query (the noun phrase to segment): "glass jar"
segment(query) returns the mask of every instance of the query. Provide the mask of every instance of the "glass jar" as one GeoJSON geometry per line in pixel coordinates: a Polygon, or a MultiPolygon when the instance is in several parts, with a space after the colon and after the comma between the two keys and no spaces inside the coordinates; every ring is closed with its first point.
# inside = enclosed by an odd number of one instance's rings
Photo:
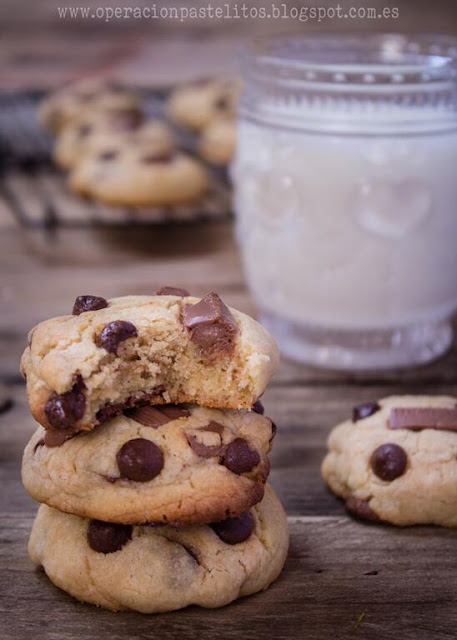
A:
{"type": "Polygon", "coordinates": [[[238,150],[232,168],[238,236],[249,286],[259,307],[262,323],[274,334],[284,355],[304,362],[331,368],[360,369],[410,365],[429,361],[447,350],[452,341],[451,315],[457,306],[457,128],[456,40],[441,36],[423,36],[412,39],[399,34],[371,35],[317,35],[259,40],[243,56],[244,90],[240,106],[238,150]]]}

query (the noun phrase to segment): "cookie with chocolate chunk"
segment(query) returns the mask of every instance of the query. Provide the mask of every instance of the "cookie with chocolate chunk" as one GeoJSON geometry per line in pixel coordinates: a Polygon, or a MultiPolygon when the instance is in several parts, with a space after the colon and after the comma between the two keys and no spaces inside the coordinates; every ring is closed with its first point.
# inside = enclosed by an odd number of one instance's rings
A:
{"type": "Polygon", "coordinates": [[[75,192],[95,199],[110,205],[133,207],[151,207],[172,206],[192,203],[201,199],[209,189],[210,182],[208,173],[200,161],[168,145],[161,145],[145,138],[139,144],[133,139],[108,139],[87,152],[73,168],[69,176],[69,188],[75,192]]]}
{"type": "Polygon", "coordinates": [[[328,440],[329,451],[322,465],[322,473],[325,481],[334,493],[345,500],[347,510],[359,519],[385,522],[396,525],[433,524],[457,528],[457,513],[455,509],[457,498],[457,399],[445,396],[392,396],[375,402],[367,402],[354,408],[352,419],[346,421],[334,428],[328,440]]]}
{"type": "Polygon", "coordinates": [[[27,391],[31,411],[36,420],[47,429],[63,438],[82,430],[88,430],[107,419],[136,406],[147,404],[192,403],[207,407],[230,408],[250,408],[262,394],[278,362],[278,352],[274,341],[264,329],[250,317],[228,307],[216,293],[201,299],[180,295],[131,296],[105,300],[99,296],[84,295],[77,298],[72,314],[42,322],[29,335],[30,344],[22,355],[21,370],[27,380],[27,391]]]}
{"type": "Polygon", "coordinates": [[[60,131],[66,126],[84,118],[90,114],[100,113],[107,114],[111,112],[117,113],[121,111],[140,114],[142,110],[139,96],[132,91],[111,85],[106,84],[94,79],[88,79],[65,87],[48,95],[40,104],[39,119],[46,128],[54,132],[60,131]]]}
{"type": "Polygon", "coordinates": [[[196,131],[200,131],[215,120],[228,117],[234,118],[240,94],[240,82],[235,78],[200,80],[178,87],[171,93],[167,105],[167,112],[171,120],[188,129],[196,131]]]}
{"type": "Polygon", "coordinates": [[[74,167],[88,154],[95,155],[112,145],[117,146],[127,143],[148,149],[154,148],[159,153],[170,153],[176,146],[176,142],[170,128],[164,123],[159,120],[144,120],[143,116],[136,111],[126,110],[120,110],[116,112],[88,114],[65,127],[57,137],[53,154],[56,164],[66,170],[74,167]]]}
{"type": "Polygon", "coordinates": [[[241,517],[208,525],[197,525],[183,528],[122,525],[91,520],[63,513],[44,505],[40,507],[30,535],[29,552],[32,562],[42,567],[52,582],[79,600],[92,603],[113,610],[133,610],[145,613],[156,613],[174,610],[193,605],[211,608],[223,606],[242,596],[246,596],[265,589],[278,577],[286,558],[289,536],[286,516],[278,499],[271,488],[267,487],[264,499],[241,517]]]}
{"type": "Polygon", "coordinates": [[[146,521],[183,524],[211,522],[239,515],[261,500],[269,470],[268,454],[273,436],[272,421],[254,411],[209,409],[195,406],[162,405],[154,406],[146,405],[107,421],[90,432],[81,433],[60,443],[54,441],[51,434],[40,427],[32,437],[24,453],[22,474],[24,486],[33,499],[63,511],[96,519],[124,523],[141,523],[146,521]]]}

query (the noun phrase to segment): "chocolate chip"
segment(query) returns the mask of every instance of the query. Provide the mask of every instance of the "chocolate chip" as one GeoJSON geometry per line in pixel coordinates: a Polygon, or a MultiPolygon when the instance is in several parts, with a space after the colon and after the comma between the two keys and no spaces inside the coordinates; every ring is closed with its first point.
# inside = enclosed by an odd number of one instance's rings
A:
{"type": "Polygon", "coordinates": [[[102,297],[90,295],[81,295],[76,298],[75,302],[73,307],[72,314],[77,316],[84,312],[100,310],[109,306],[107,300],[102,297]]]}
{"type": "Polygon", "coordinates": [[[254,522],[252,517],[248,512],[238,517],[230,518],[220,522],[211,524],[211,526],[219,538],[224,542],[231,545],[238,544],[248,539],[252,534],[254,527],[254,522]]]}
{"type": "Polygon", "coordinates": [[[231,471],[239,475],[250,471],[259,464],[261,459],[259,453],[255,450],[251,449],[247,441],[242,438],[236,438],[227,446],[224,457],[223,464],[231,471]]]}
{"type": "Polygon", "coordinates": [[[117,354],[117,349],[120,343],[132,337],[136,337],[138,334],[136,327],[131,323],[126,321],[118,320],[106,324],[102,331],[95,338],[95,342],[98,347],[103,348],[110,353],[117,354]]]}
{"type": "Polygon", "coordinates": [[[159,288],[155,291],[155,295],[168,295],[182,297],[187,297],[191,295],[186,289],[182,288],[168,286],[164,286],[159,288]]]}
{"type": "Polygon", "coordinates": [[[96,552],[106,554],[119,551],[131,538],[133,529],[131,525],[111,523],[95,520],[90,521],[87,531],[87,538],[89,546],[96,552]]]}
{"type": "Polygon", "coordinates": [[[82,418],[84,414],[86,401],[83,391],[85,387],[81,376],[78,376],[77,381],[70,391],[60,394],[53,392],[49,397],[45,406],[45,415],[50,425],[55,429],[69,429],[75,426],[76,422],[82,418]]]}
{"type": "Polygon", "coordinates": [[[145,164],[166,163],[171,162],[174,157],[174,152],[164,151],[163,152],[151,153],[141,156],[140,161],[145,164]]]}
{"type": "Polygon", "coordinates": [[[238,330],[237,324],[230,310],[216,293],[211,293],[194,305],[184,305],[182,312],[183,325],[189,330],[191,340],[201,347],[202,352],[210,361],[220,354],[233,352],[235,340],[238,330]]]}
{"type": "Polygon", "coordinates": [[[98,155],[98,159],[102,161],[110,161],[115,159],[119,155],[118,151],[114,150],[109,150],[102,152],[98,155]]]}
{"type": "Polygon", "coordinates": [[[346,501],[345,506],[347,511],[357,518],[362,520],[366,520],[376,522],[380,522],[380,519],[370,506],[368,500],[359,499],[354,496],[350,496],[346,501]]]}
{"type": "Polygon", "coordinates": [[[186,433],[186,438],[190,447],[199,456],[205,458],[215,457],[220,455],[224,452],[225,448],[220,437],[224,430],[224,426],[216,422],[212,421],[209,424],[203,427],[195,429],[193,433],[186,433]],[[205,432],[214,433],[219,437],[213,437],[212,441],[217,443],[215,444],[210,444],[199,439],[203,437],[205,432]]]}
{"type": "Polygon", "coordinates": [[[214,105],[217,110],[222,110],[220,111],[227,110],[230,106],[230,101],[228,97],[220,96],[214,103],[214,105]]]}
{"type": "Polygon", "coordinates": [[[142,438],[138,438],[127,441],[118,452],[116,458],[121,477],[137,482],[146,482],[151,480],[159,474],[163,467],[163,456],[159,447],[149,440],[142,438]]]}
{"type": "Polygon", "coordinates": [[[66,441],[72,438],[76,434],[72,433],[69,433],[65,431],[61,431],[47,430],[44,437],[43,444],[47,447],[51,448],[58,447],[62,446],[66,441]]]}
{"type": "Polygon", "coordinates": [[[263,405],[259,399],[252,405],[252,411],[253,411],[261,415],[264,415],[265,410],[263,405]]]}
{"type": "Polygon", "coordinates": [[[128,412],[127,415],[129,417],[145,426],[157,428],[173,420],[183,417],[187,417],[191,414],[187,409],[174,405],[144,406],[128,412]]]}
{"type": "Polygon", "coordinates": [[[357,405],[353,408],[353,415],[352,420],[354,423],[358,421],[368,417],[376,413],[381,410],[381,406],[376,402],[367,402],[369,403],[364,403],[357,405]]]}
{"type": "Polygon", "coordinates": [[[89,124],[84,124],[79,127],[78,132],[78,136],[81,138],[87,137],[90,133],[92,130],[92,126],[89,124]]]}
{"type": "Polygon", "coordinates": [[[392,481],[402,475],[405,471],[407,463],[407,455],[403,448],[398,445],[391,443],[379,446],[373,453],[370,459],[370,464],[375,474],[381,479],[385,481],[392,481]]]}

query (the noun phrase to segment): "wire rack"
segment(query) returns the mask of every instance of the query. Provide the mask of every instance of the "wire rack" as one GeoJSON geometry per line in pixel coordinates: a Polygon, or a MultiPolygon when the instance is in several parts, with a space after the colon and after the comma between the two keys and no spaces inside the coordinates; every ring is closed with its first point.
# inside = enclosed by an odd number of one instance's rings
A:
{"type": "MultiPolygon", "coordinates": [[[[60,226],[84,226],[165,224],[227,218],[231,211],[231,191],[226,171],[209,167],[211,178],[211,186],[206,196],[197,203],[170,207],[134,207],[130,208],[110,206],[71,193],[66,186],[66,176],[53,165],[51,158],[53,139],[39,124],[37,118],[37,107],[44,94],[35,90],[29,92],[0,94],[0,194],[1,204],[8,209],[22,226],[53,228],[60,226]]],[[[148,91],[143,93],[145,112],[152,117],[164,117],[164,108],[167,91],[148,91]]],[[[193,136],[182,131],[176,131],[180,146],[190,153],[195,153],[195,140],[193,136]]]]}

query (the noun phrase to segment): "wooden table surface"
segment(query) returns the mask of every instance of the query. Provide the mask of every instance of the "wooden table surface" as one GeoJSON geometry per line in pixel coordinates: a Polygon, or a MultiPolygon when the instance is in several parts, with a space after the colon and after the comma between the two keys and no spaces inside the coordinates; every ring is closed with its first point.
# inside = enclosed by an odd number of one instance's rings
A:
{"type": "Polygon", "coordinates": [[[27,407],[24,385],[18,374],[18,362],[28,329],[40,319],[68,312],[76,295],[90,292],[106,296],[151,292],[162,283],[184,286],[199,295],[216,289],[228,303],[250,313],[256,313],[246,288],[230,222],[141,229],[66,229],[49,236],[38,230],[22,231],[8,220],[8,210],[0,207],[0,265],[1,269],[0,375],[14,398],[14,408],[0,416],[1,501],[0,592],[0,638],[4,640],[146,639],[270,638],[301,639],[354,638],[408,640],[455,638],[457,625],[457,532],[435,527],[396,528],[358,523],[346,515],[340,502],[327,491],[318,472],[331,426],[349,415],[353,404],[392,393],[454,393],[457,377],[456,348],[438,363],[414,370],[379,374],[347,375],[321,372],[284,360],[264,398],[267,411],[279,426],[272,458],[271,482],[286,507],[291,529],[290,553],[282,576],[269,590],[215,611],[196,608],[149,617],[134,613],[111,613],[76,601],[53,586],[42,573],[35,571],[27,556],[26,543],[36,506],[19,484],[21,452],[35,427],[27,407]]]}

